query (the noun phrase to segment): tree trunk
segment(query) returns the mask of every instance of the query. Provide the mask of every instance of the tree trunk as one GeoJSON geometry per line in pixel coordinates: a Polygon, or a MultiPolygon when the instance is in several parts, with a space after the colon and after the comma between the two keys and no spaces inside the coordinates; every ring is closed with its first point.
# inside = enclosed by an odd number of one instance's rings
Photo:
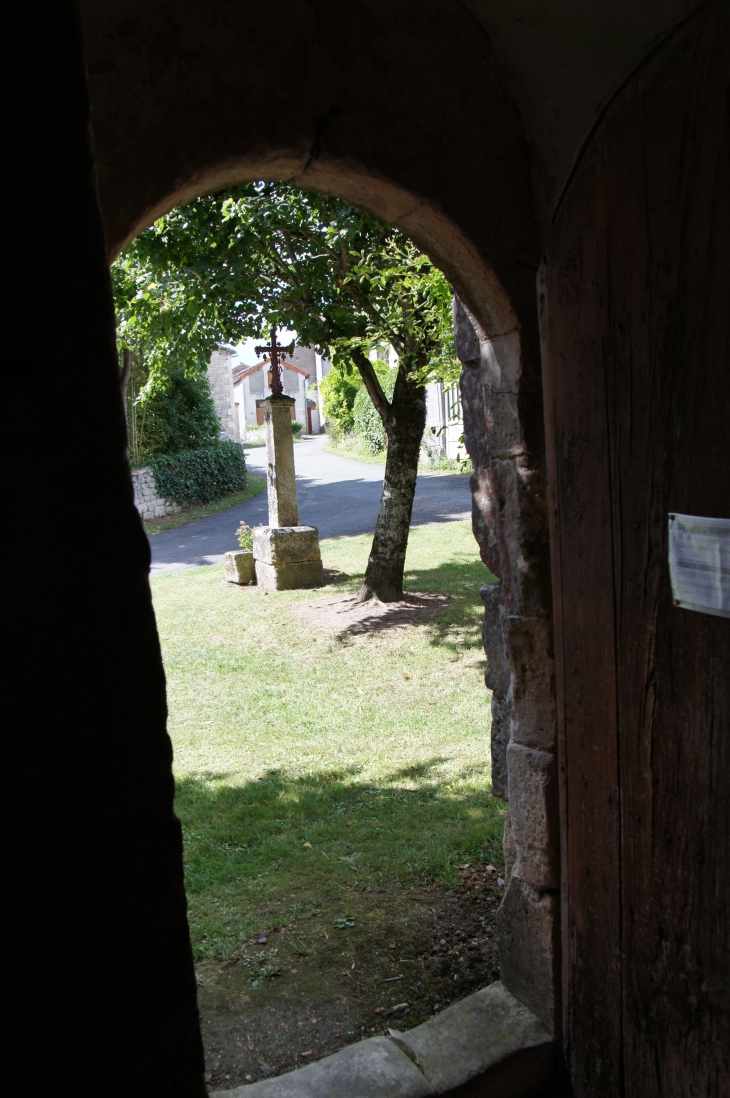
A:
{"type": "Polygon", "coordinates": [[[373,542],[364,579],[358,597],[359,602],[376,599],[386,603],[403,599],[403,576],[416,482],[421,442],[425,426],[426,409],[425,388],[408,382],[399,370],[390,410],[389,422],[385,423],[388,445],[383,489],[373,542]]]}

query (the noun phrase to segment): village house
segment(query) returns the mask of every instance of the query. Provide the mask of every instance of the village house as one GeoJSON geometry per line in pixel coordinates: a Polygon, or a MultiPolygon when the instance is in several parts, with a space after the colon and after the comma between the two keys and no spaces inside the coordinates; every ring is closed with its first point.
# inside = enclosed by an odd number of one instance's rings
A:
{"type": "Polygon", "coordinates": [[[463,439],[464,429],[459,385],[446,385],[440,381],[429,383],[426,387],[426,428],[424,434],[424,444],[432,457],[445,456],[453,460],[466,460],[467,455],[463,439]]]}
{"type": "MultiPolygon", "coordinates": [[[[244,438],[248,429],[264,424],[263,402],[271,395],[271,357],[266,357],[252,365],[240,363],[232,368],[232,378],[234,398],[240,437],[244,438]]],[[[292,355],[284,357],[282,365],[282,382],[284,393],[296,401],[291,410],[292,419],[302,423],[306,434],[320,433],[320,417],[317,403],[309,397],[307,391],[310,384],[314,383],[316,376],[315,352],[308,348],[296,347],[292,355]]]]}
{"type": "MultiPolygon", "coordinates": [[[[245,441],[247,431],[264,423],[263,401],[271,394],[270,358],[266,357],[255,363],[236,363],[236,352],[232,347],[220,346],[212,355],[207,371],[212,395],[221,425],[221,437],[237,441],[245,441]]],[[[292,353],[283,358],[282,381],[285,394],[296,400],[292,410],[292,420],[302,423],[305,434],[318,434],[326,428],[320,384],[331,368],[331,363],[311,348],[296,345],[292,353]]],[[[459,387],[431,381],[426,388],[426,425],[423,444],[432,457],[465,458],[466,453],[463,441],[463,424],[459,387]]],[[[397,355],[392,347],[385,354],[392,368],[397,365],[397,355]]]]}

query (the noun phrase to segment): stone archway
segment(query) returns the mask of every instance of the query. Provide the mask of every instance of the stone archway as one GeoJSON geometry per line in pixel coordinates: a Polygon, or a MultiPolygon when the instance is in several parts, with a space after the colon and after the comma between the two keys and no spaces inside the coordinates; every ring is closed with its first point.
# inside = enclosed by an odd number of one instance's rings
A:
{"type": "Polygon", "coordinates": [[[223,5],[211,22],[203,8],[190,14],[201,21],[197,38],[188,24],[183,42],[163,6],[151,11],[117,0],[125,33],[110,35],[109,8],[89,0],[83,5],[92,103],[92,128],[103,218],[111,257],[155,217],[198,194],[252,179],[286,179],[357,204],[404,231],[443,269],[468,308],[457,309],[466,438],[474,463],[474,528],[483,559],[503,582],[486,596],[488,653],[506,665],[493,710],[495,772],[502,775],[501,794],[512,801],[507,854],[512,869],[501,921],[501,957],[506,984],[556,1034],[559,1030],[559,844],[557,818],[556,728],[551,647],[550,575],[540,363],[534,282],[539,253],[530,192],[529,168],[520,123],[488,60],[484,41],[465,12],[448,21],[420,6],[417,24],[405,15],[383,35],[385,8],[355,9],[336,21],[328,4],[309,6],[293,3],[237,9],[235,20],[223,5]],[[272,92],[266,48],[238,60],[245,43],[267,43],[276,38],[278,63],[301,77],[272,92]],[[400,81],[373,96],[377,72],[397,57],[400,81]],[[338,55],[343,33],[358,41],[360,61],[354,66],[338,55]],[[191,83],[169,80],[173,66],[190,65],[191,83]],[[148,102],[147,124],[133,125],[142,95],[148,102]],[[125,95],[131,63],[137,84],[134,100],[125,95]],[[461,108],[466,95],[477,110],[467,116],[461,108]],[[434,80],[422,82],[423,66],[430,67],[434,80]],[[129,164],[145,164],[145,171],[126,171],[129,164]],[[330,69],[321,58],[336,58],[330,69]]]}
{"type": "MultiPolygon", "coordinates": [[[[565,1046],[577,1094],[692,1093],[699,1078],[720,1094],[726,1036],[726,787],[726,622],[676,610],[671,603],[662,511],[726,516],[727,268],[727,9],[721,0],[571,3],[527,17],[519,0],[495,7],[475,0],[360,0],[278,0],[266,5],[240,0],[83,0],[83,29],[71,0],[45,11],[14,7],[20,80],[12,114],[16,137],[7,248],[15,280],[8,358],[7,507],[22,528],[53,539],[29,583],[6,583],[13,848],[5,870],[15,885],[8,979],[14,990],[15,1041],[38,1074],[72,1083],[78,1093],[203,1095],[202,1062],[184,910],[179,830],[174,819],[163,676],[146,579],[148,556],[130,496],[106,260],[159,212],[195,193],[255,174],[315,181],[401,225],[445,268],[466,307],[464,388],[475,449],[475,519],[480,545],[503,582],[487,643],[507,653],[497,699],[514,744],[507,784],[544,792],[542,812],[515,819],[514,928],[545,926],[555,942],[555,850],[532,840],[551,828],[552,707],[542,400],[537,311],[542,320],[561,739],[565,1046]],[[73,431],[43,396],[62,376],[73,395],[73,431]],[[94,521],[80,511],[72,476],[82,467],[94,521]],[[52,351],[28,365],[28,336],[52,351]],[[94,433],[92,463],[81,423],[94,433]]],[[[20,1054],[9,1069],[17,1090],[28,1086],[20,1054]]],[[[524,953],[512,986],[534,969],[524,953]]]]}
{"type": "MultiPolygon", "coordinates": [[[[502,922],[503,960],[507,982],[552,1031],[559,1025],[558,996],[559,852],[550,626],[549,554],[544,473],[539,355],[535,329],[535,303],[514,303],[490,260],[427,193],[427,179],[416,194],[368,166],[367,138],[360,151],[360,131],[371,119],[370,108],[350,120],[353,133],[347,155],[326,152],[327,141],[313,152],[303,153],[305,134],[288,148],[270,147],[265,155],[247,146],[239,132],[218,134],[220,163],[195,168],[195,156],[204,161],[204,152],[189,141],[186,153],[191,180],[176,180],[176,190],[165,192],[172,182],[168,169],[156,180],[146,177],[146,209],[134,209],[143,196],[126,194],[125,181],[115,175],[115,163],[101,168],[102,199],[112,254],[161,212],[195,195],[232,183],[264,178],[283,179],[354,202],[404,231],[437,262],[472,308],[457,305],[458,352],[464,366],[462,381],[468,445],[474,460],[474,529],[485,562],[503,581],[487,598],[488,631],[498,638],[499,657],[509,665],[504,695],[499,695],[494,707],[496,773],[503,775],[501,794],[513,801],[508,841],[510,877],[502,922]]],[[[272,117],[271,126],[290,128],[289,102],[272,117]]],[[[97,144],[99,161],[122,155],[97,144]]],[[[523,292],[524,268],[518,270],[513,289],[523,292]]],[[[145,159],[150,150],[137,148],[131,155],[145,159]]],[[[431,159],[425,158],[426,177],[431,159]]]]}
{"type": "Polygon", "coordinates": [[[426,16],[419,5],[417,24],[405,17],[382,35],[386,9],[352,9],[343,25],[326,4],[310,7],[285,3],[261,9],[190,9],[193,22],[181,33],[174,15],[119,1],[113,11],[90,0],[83,7],[92,109],[92,131],[102,213],[110,256],[161,213],[200,193],[256,178],[285,179],[359,204],[407,233],[445,271],[470,311],[469,334],[461,348],[466,434],[474,462],[474,529],[485,561],[503,583],[488,599],[489,635],[500,635],[500,653],[508,666],[507,694],[494,707],[496,768],[512,774],[501,794],[512,799],[509,857],[512,870],[501,922],[502,962],[506,984],[555,1033],[559,1027],[557,786],[554,773],[555,727],[550,649],[550,591],[540,373],[534,280],[539,255],[530,191],[529,169],[519,118],[491,69],[484,42],[465,13],[445,22],[437,8],[426,16]],[[278,62],[301,77],[271,92],[266,46],[276,37],[278,62]],[[336,78],[321,58],[338,58],[342,33],[359,42],[359,62],[337,61],[336,78]],[[372,100],[378,74],[397,55],[400,80],[380,89],[380,112],[372,100]],[[188,65],[190,80],[169,79],[188,65]],[[477,109],[467,115],[461,108],[466,96],[477,109]],[[127,95],[132,65],[136,93],[127,95]],[[423,83],[424,65],[435,78],[423,83]],[[263,46],[246,53],[246,42],[263,46]]]}

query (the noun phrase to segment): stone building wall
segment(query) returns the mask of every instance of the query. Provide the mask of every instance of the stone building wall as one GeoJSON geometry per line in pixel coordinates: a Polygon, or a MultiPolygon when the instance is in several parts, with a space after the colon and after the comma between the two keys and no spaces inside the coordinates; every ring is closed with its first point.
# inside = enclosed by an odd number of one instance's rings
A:
{"type": "Polygon", "coordinates": [[[159,496],[151,468],[145,467],[132,470],[132,478],[135,506],[143,520],[147,520],[179,512],[180,506],[159,496]]]}
{"type": "Polygon", "coordinates": [[[505,833],[506,888],[498,919],[501,979],[511,992],[535,1012],[554,1035],[560,1030],[560,859],[558,805],[557,734],[553,657],[551,590],[540,362],[537,334],[526,328],[488,337],[474,316],[456,299],[454,305],[455,350],[462,364],[461,385],[466,446],[474,464],[472,523],[483,561],[499,580],[481,588],[485,611],[483,638],[487,658],[486,685],[492,692],[492,792],[510,803],[505,833]]]}
{"type": "Polygon", "coordinates": [[[232,372],[232,360],[235,356],[235,351],[225,347],[219,347],[212,355],[207,370],[211,393],[220,422],[222,431],[229,440],[240,442],[240,435],[238,417],[234,398],[232,372]]]}

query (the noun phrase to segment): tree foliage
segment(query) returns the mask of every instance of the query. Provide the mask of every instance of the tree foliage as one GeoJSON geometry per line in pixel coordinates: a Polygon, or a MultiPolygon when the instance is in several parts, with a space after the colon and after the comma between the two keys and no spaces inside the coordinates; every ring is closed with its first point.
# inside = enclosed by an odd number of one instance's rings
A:
{"type": "Polygon", "coordinates": [[[162,497],[183,506],[215,500],[229,493],[242,490],[246,487],[247,475],[244,452],[240,445],[229,440],[187,451],[154,457],[148,463],[152,470],[157,490],[162,497]]]}
{"type": "Polygon", "coordinates": [[[157,455],[170,455],[209,446],[217,442],[220,434],[220,424],[210,392],[207,376],[187,376],[179,370],[173,370],[164,377],[158,387],[151,392],[139,418],[138,435],[138,456],[141,461],[157,455]]]}
{"type": "Polygon", "coordinates": [[[120,345],[134,349],[144,346],[150,389],[160,386],[172,367],[192,375],[203,370],[217,344],[264,336],[271,324],[297,331],[299,342],[328,354],[344,374],[375,344],[392,343],[412,380],[422,384],[432,375],[458,374],[455,356],[449,354],[451,290],[443,275],[403,234],[346,203],[286,184],[254,183],[197,199],[160,219],[136,238],[112,267],[120,345]]]}
{"type": "Polygon", "coordinates": [[[328,425],[328,431],[331,437],[338,439],[353,427],[353,413],[355,400],[362,387],[362,381],[359,375],[351,370],[347,372],[335,367],[326,374],[321,383],[321,390],[324,414],[328,425]]]}
{"type": "Polygon", "coordinates": [[[451,288],[439,270],[402,233],[346,203],[286,184],[254,183],[197,199],[165,216],[138,237],[116,263],[113,273],[121,347],[145,347],[149,365],[148,392],[162,385],[171,365],[191,376],[204,369],[216,344],[264,335],[272,325],[296,331],[300,342],[328,355],[341,380],[329,384],[330,397],[353,409],[345,377],[360,378],[380,419],[388,443],[383,494],[360,598],[402,598],[403,573],[425,414],[425,383],[434,377],[452,381],[459,373],[451,339],[451,288]],[[392,389],[387,394],[369,352],[381,345],[391,345],[399,356],[392,389]]]}
{"type": "MultiPolygon", "coordinates": [[[[355,398],[352,410],[352,427],[354,431],[363,441],[370,452],[376,454],[384,449],[386,442],[386,436],[382,421],[369,397],[365,387],[361,385],[355,398]]],[[[390,400],[392,396],[395,382],[395,370],[390,368],[385,364],[380,364],[374,363],[385,396],[390,400]]]]}

